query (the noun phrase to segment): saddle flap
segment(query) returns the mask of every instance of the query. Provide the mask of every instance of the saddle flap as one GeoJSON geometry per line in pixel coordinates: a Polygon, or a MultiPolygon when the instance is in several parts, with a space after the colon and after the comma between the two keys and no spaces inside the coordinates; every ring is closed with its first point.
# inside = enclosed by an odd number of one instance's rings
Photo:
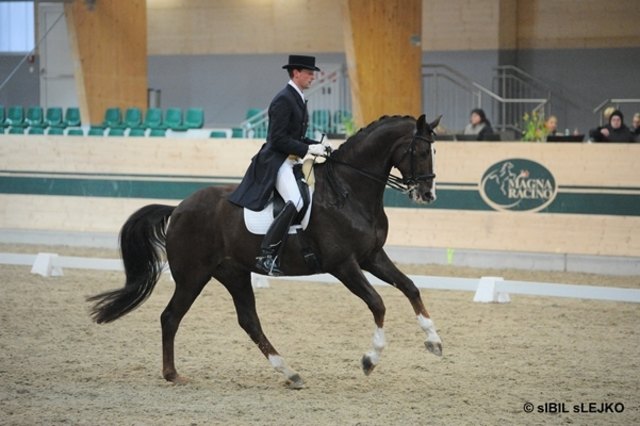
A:
{"type": "MultiPolygon", "coordinates": [[[[272,199],[262,211],[255,211],[244,208],[244,221],[248,231],[253,234],[258,235],[265,235],[274,218],[275,213],[274,208],[274,202],[272,199]]],[[[299,224],[292,225],[289,230],[289,234],[297,233],[297,229],[306,229],[308,225],[313,201],[313,190],[309,187],[310,195],[310,202],[305,214],[299,224]]]]}

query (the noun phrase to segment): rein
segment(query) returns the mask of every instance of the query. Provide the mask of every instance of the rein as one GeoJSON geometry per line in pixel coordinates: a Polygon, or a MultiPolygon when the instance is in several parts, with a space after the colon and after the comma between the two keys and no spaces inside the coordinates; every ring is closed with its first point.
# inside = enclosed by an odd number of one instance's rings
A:
{"type": "MultiPolygon", "coordinates": [[[[429,179],[434,179],[436,175],[432,173],[425,175],[415,175],[416,163],[415,153],[416,151],[416,140],[426,141],[429,145],[433,142],[422,136],[414,135],[408,149],[404,153],[400,160],[402,160],[407,154],[410,155],[410,169],[411,175],[407,178],[403,178],[390,174],[386,177],[377,175],[366,171],[345,162],[336,159],[331,156],[326,156],[327,166],[333,163],[345,166],[355,171],[361,175],[370,179],[376,182],[381,183],[392,189],[406,194],[415,185],[421,181],[425,181],[429,179]]],[[[329,168],[331,178],[329,182],[335,192],[341,195],[345,198],[344,191],[336,190],[336,186],[340,186],[333,175],[333,167],[329,168]]]]}

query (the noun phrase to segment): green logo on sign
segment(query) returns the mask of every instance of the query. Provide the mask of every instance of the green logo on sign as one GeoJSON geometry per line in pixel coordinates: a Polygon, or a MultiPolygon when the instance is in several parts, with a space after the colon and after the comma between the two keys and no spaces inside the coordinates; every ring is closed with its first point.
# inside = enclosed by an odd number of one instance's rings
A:
{"type": "Polygon", "coordinates": [[[554,178],[550,171],[540,164],[531,160],[521,159],[508,159],[492,165],[483,175],[480,186],[480,193],[485,202],[494,209],[506,211],[526,211],[533,212],[541,210],[548,206],[555,198],[557,191],[557,186],[554,178]]]}

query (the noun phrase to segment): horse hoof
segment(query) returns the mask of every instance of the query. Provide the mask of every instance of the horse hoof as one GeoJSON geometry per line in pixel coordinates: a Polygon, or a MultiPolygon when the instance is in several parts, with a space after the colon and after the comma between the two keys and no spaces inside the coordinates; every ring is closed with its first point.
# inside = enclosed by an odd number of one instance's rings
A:
{"type": "Polygon", "coordinates": [[[361,362],[364,374],[367,376],[371,374],[375,367],[375,366],[368,355],[364,355],[361,362]]]}
{"type": "Polygon", "coordinates": [[[287,383],[288,387],[291,389],[298,390],[304,388],[304,382],[302,378],[297,374],[294,375],[288,378],[287,383]]]}
{"type": "Polygon", "coordinates": [[[442,356],[443,352],[442,351],[442,344],[439,342],[424,341],[427,350],[437,356],[442,356]]]}
{"type": "Polygon", "coordinates": [[[188,383],[190,381],[185,377],[181,376],[177,374],[173,374],[169,375],[165,375],[164,378],[175,385],[184,385],[188,383]]]}

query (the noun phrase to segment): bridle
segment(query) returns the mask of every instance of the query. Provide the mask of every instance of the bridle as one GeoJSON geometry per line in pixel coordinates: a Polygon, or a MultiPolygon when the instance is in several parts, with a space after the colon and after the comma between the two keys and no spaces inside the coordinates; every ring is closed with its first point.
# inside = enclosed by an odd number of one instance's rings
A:
{"type": "MultiPolygon", "coordinates": [[[[410,192],[415,186],[421,182],[425,182],[430,179],[435,179],[436,175],[433,173],[421,175],[416,175],[417,164],[416,151],[417,141],[425,141],[428,145],[430,151],[433,141],[424,136],[414,134],[410,143],[406,151],[401,156],[399,161],[402,161],[408,154],[410,157],[410,176],[403,178],[390,174],[386,177],[377,175],[358,168],[348,163],[339,160],[331,156],[326,157],[326,161],[332,176],[332,164],[337,164],[345,166],[370,179],[383,184],[394,190],[404,193],[410,192]]],[[[331,185],[337,193],[342,193],[336,187],[338,183],[330,181],[331,185]]]]}
{"type": "Polygon", "coordinates": [[[433,141],[425,137],[414,134],[411,142],[407,150],[403,154],[399,161],[402,161],[408,154],[410,157],[410,176],[403,179],[398,178],[390,174],[390,178],[400,179],[402,184],[409,186],[414,186],[421,182],[425,182],[430,179],[435,179],[436,175],[433,173],[422,175],[416,175],[416,146],[418,140],[423,141],[428,144],[428,148],[430,151],[433,141]]]}

